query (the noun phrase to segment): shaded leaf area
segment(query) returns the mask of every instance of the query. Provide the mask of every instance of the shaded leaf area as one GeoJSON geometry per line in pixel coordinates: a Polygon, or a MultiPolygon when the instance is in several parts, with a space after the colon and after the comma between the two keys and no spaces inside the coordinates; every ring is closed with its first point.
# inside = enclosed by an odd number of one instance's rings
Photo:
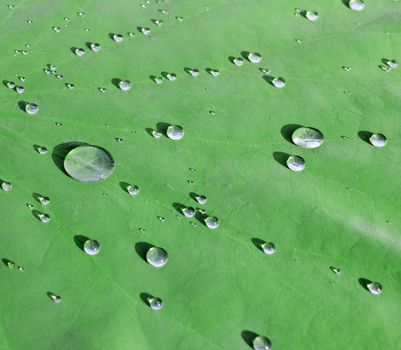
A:
{"type": "Polygon", "coordinates": [[[384,71],[382,59],[398,59],[401,54],[400,2],[368,1],[364,12],[352,12],[343,1],[288,1],[228,0],[152,2],[141,8],[139,1],[15,0],[13,9],[0,5],[1,80],[26,87],[22,95],[2,85],[0,91],[0,180],[12,182],[12,191],[0,191],[0,256],[3,260],[0,270],[0,349],[43,349],[249,349],[256,334],[269,337],[275,349],[396,349],[401,347],[398,321],[401,309],[400,162],[400,70],[384,71]],[[115,161],[115,171],[105,182],[81,183],[66,175],[62,160],[69,146],[84,143],[107,149],[115,161]],[[297,125],[319,128],[326,137],[322,147],[312,150],[297,148],[291,141],[291,133],[297,125]],[[210,231],[200,218],[186,219],[180,211],[185,206],[200,208],[221,220],[220,228],[210,231]],[[147,264],[143,256],[148,246],[159,246],[169,252],[169,263],[159,270],[147,264]],[[296,174],[284,166],[287,156],[297,154],[306,160],[306,169],[296,174]],[[98,256],[87,256],[82,248],[86,237],[99,241],[102,248],[98,256]],[[245,57],[243,66],[233,65],[233,57],[241,57],[246,52],[260,52],[262,63],[253,65],[245,57]],[[176,142],[165,137],[168,125],[182,125],[186,137],[176,142]],[[369,145],[369,136],[376,131],[385,134],[389,143],[380,150],[369,145]],[[318,11],[320,18],[315,23],[293,13],[296,7],[318,11]],[[146,302],[149,296],[161,297],[165,307],[156,313],[146,302]],[[374,297],[366,288],[369,281],[380,281],[383,294],[374,297]],[[41,110],[33,117],[19,107],[34,101],[41,110]],[[266,256],[259,246],[264,242],[275,242],[276,254],[266,256]],[[278,90],[268,82],[277,75],[285,78],[286,87],[278,90]],[[132,81],[132,89],[124,93],[117,85],[120,80],[132,81]],[[203,208],[194,199],[194,194],[206,195],[208,200],[203,208]],[[141,188],[137,197],[126,192],[129,183],[141,188]],[[37,199],[37,193],[50,197],[50,204],[44,207],[37,199]],[[53,64],[63,79],[42,71],[53,64]],[[122,33],[124,41],[118,44],[108,34],[122,33]],[[43,212],[52,218],[47,224],[37,220],[43,212]],[[102,50],[92,53],[89,43],[100,43],[102,50]],[[86,54],[79,58],[70,48],[83,48],[86,54]],[[150,27],[151,35],[143,35],[136,27],[150,27]],[[193,78],[187,69],[198,69],[200,75],[193,78]],[[60,304],[53,303],[52,294],[63,298],[60,304]],[[39,145],[48,148],[47,154],[38,154],[39,145]],[[26,270],[9,269],[10,261],[26,270]],[[162,133],[159,139],[152,137],[152,129],[162,133]],[[341,269],[342,275],[333,274],[332,266],[341,269]],[[218,78],[207,73],[218,68],[218,78]],[[164,79],[173,72],[177,81],[164,79]],[[162,84],[157,84],[154,77],[162,77],[162,84]]]}

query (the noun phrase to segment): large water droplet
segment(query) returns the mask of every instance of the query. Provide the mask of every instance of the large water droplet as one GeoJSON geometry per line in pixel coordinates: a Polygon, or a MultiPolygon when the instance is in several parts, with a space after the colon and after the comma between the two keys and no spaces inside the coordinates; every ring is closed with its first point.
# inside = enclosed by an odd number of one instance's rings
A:
{"type": "Polygon", "coordinates": [[[100,251],[100,244],[95,240],[89,239],[85,241],[84,246],[84,251],[89,255],[97,255],[100,251]]]}
{"type": "Polygon", "coordinates": [[[276,77],[272,80],[272,84],[277,88],[281,88],[285,87],[286,84],[284,78],[280,77],[276,77]]]}
{"type": "Polygon", "coordinates": [[[236,58],[234,58],[233,61],[234,64],[238,66],[242,66],[244,64],[244,60],[240,57],[236,58]]]}
{"type": "Polygon", "coordinates": [[[349,6],[351,10],[357,11],[361,11],[365,8],[365,4],[364,1],[360,0],[350,0],[349,2],[349,6]]]}
{"type": "Polygon", "coordinates": [[[387,140],[385,136],[382,134],[378,133],[373,133],[369,139],[370,142],[373,146],[378,147],[380,148],[385,146],[387,144],[387,140]]]}
{"type": "Polygon", "coordinates": [[[289,169],[293,170],[298,172],[304,170],[305,166],[305,161],[302,157],[295,155],[293,155],[288,158],[286,163],[289,169]]]}
{"type": "Polygon", "coordinates": [[[145,35],[149,35],[151,32],[150,28],[146,27],[142,27],[141,30],[141,32],[145,35]]]}
{"type": "Polygon", "coordinates": [[[184,207],[182,210],[183,213],[185,217],[189,218],[193,218],[194,217],[196,212],[194,208],[192,207],[184,207]]]}
{"type": "Polygon", "coordinates": [[[90,46],[91,50],[95,52],[97,52],[101,50],[101,45],[97,43],[91,43],[90,46]]]}
{"type": "Polygon", "coordinates": [[[265,242],[267,243],[263,243],[261,246],[262,249],[265,254],[270,255],[274,254],[276,250],[275,246],[273,242],[265,242]]]}
{"type": "Polygon", "coordinates": [[[41,222],[46,223],[50,222],[50,216],[48,214],[42,213],[38,213],[37,216],[41,222]]]}
{"type": "Polygon", "coordinates": [[[121,43],[124,39],[122,35],[120,34],[115,34],[112,36],[114,41],[117,43],[121,43]]]}
{"type": "Polygon", "coordinates": [[[305,16],[309,21],[317,21],[319,18],[319,16],[317,12],[315,11],[308,11],[310,10],[306,11],[305,16]]]}
{"type": "Polygon", "coordinates": [[[213,216],[209,216],[205,219],[205,223],[207,227],[211,229],[215,229],[218,228],[220,223],[218,218],[213,216]]]}
{"type": "Polygon", "coordinates": [[[168,260],[168,256],[167,252],[163,249],[158,247],[153,247],[148,250],[148,251],[146,255],[146,259],[149,264],[155,267],[162,267],[166,264],[168,260]]]}
{"type": "Polygon", "coordinates": [[[382,287],[380,283],[378,282],[371,282],[366,285],[366,286],[371,293],[375,295],[378,295],[382,293],[382,287]]]}
{"type": "Polygon", "coordinates": [[[292,137],[293,142],[298,146],[303,148],[307,148],[311,149],[320,147],[323,143],[324,141],[324,137],[322,133],[318,130],[313,128],[305,127],[300,127],[293,132],[292,137]]]}
{"type": "Polygon", "coordinates": [[[113,173],[115,165],[114,166],[114,161],[110,154],[104,150],[98,147],[88,145],[84,145],[75,148],[68,153],[64,161],[64,167],[67,173],[73,178],[79,181],[86,182],[93,182],[106,179],[113,173]]]}
{"type": "Polygon", "coordinates": [[[132,196],[137,196],[139,194],[140,190],[138,186],[136,185],[128,185],[127,188],[127,192],[132,196]]]}
{"type": "Polygon", "coordinates": [[[154,297],[149,297],[148,300],[149,305],[153,310],[157,311],[161,309],[162,309],[163,305],[162,299],[154,297]]]}
{"type": "Polygon", "coordinates": [[[267,338],[263,336],[258,336],[254,338],[253,343],[253,349],[256,350],[270,350],[272,347],[271,341],[267,338]]]}
{"type": "Polygon", "coordinates": [[[195,197],[196,200],[199,204],[204,205],[207,203],[207,197],[203,195],[198,195],[196,196],[195,197]]]}
{"type": "Polygon", "coordinates": [[[3,191],[7,192],[11,191],[12,187],[12,184],[9,182],[5,181],[1,181],[1,187],[3,191]]]}
{"type": "Polygon", "coordinates": [[[261,62],[262,60],[262,56],[258,53],[249,53],[248,56],[249,61],[256,64],[261,62]]]}
{"type": "Polygon", "coordinates": [[[34,103],[26,103],[25,105],[25,109],[26,113],[30,115],[34,115],[38,113],[39,109],[38,105],[34,103]]]}
{"type": "Polygon", "coordinates": [[[121,90],[126,91],[130,90],[132,87],[132,83],[130,81],[126,80],[121,80],[118,84],[121,90]]]}
{"type": "Polygon", "coordinates": [[[74,51],[76,55],[76,56],[81,57],[85,55],[85,53],[84,49],[80,48],[76,48],[74,51]]]}
{"type": "Polygon", "coordinates": [[[50,198],[46,196],[39,195],[38,197],[37,197],[39,201],[42,205],[46,205],[46,206],[50,204],[50,198]]]}
{"type": "Polygon", "coordinates": [[[167,132],[166,132],[168,137],[173,140],[181,140],[184,136],[184,130],[181,126],[175,125],[171,125],[167,128],[167,132]]]}

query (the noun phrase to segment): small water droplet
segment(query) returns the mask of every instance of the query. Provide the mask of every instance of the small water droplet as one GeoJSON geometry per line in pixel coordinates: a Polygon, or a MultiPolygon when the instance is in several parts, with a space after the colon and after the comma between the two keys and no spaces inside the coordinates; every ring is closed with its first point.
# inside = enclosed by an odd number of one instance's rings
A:
{"type": "Polygon", "coordinates": [[[86,14],[84,12],[80,11],[76,13],[78,14],[77,15],[80,17],[84,17],[86,14]]]}
{"type": "Polygon", "coordinates": [[[254,338],[252,343],[253,347],[254,350],[271,350],[272,346],[271,341],[267,338],[263,336],[258,336],[254,338]]]}
{"type": "Polygon", "coordinates": [[[163,81],[162,77],[154,77],[153,80],[155,83],[159,85],[163,83],[163,81]]]}
{"type": "Polygon", "coordinates": [[[146,259],[148,263],[152,266],[160,268],[161,267],[165,266],[168,261],[168,254],[164,249],[157,247],[153,247],[148,250],[148,251],[146,255],[146,259]]]}
{"type": "Polygon", "coordinates": [[[191,226],[196,227],[199,225],[195,222],[190,222],[191,226]]]}
{"type": "Polygon", "coordinates": [[[152,130],[152,132],[151,132],[154,138],[159,139],[162,135],[162,133],[156,130],[152,130]]]}
{"type": "Polygon", "coordinates": [[[352,71],[352,68],[348,66],[342,66],[342,69],[347,72],[348,72],[352,71]]]}
{"type": "Polygon", "coordinates": [[[165,15],[169,14],[168,13],[168,10],[164,9],[161,9],[158,11],[165,15]]]}
{"type": "Polygon", "coordinates": [[[37,216],[40,220],[40,221],[44,223],[48,223],[50,220],[50,216],[48,214],[42,213],[38,213],[37,216]]]}
{"type": "Polygon", "coordinates": [[[346,96],[350,96],[351,94],[351,92],[347,90],[344,90],[343,92],[346,96]]]}
{"type": "Polygon", "coordinates": [[[162,222],[165,222],[165,217],[161,216],[157,216],[158,220],[162,222]]]}
{"type": "Polygon", "coordinates": [[[197,202],[201,205],[205,205],[207,202],[207,197],[203,195],[198,195],[200,196],[196,196],[195,198],[197,202]]]}
{"type": "Polygon", "coordinates": [[[106,88],[102,87],[99,87],[98,90],[103,93],[105,93],[106,92],[106,88]]]}
{"type": "Polygon", "coordinates": [[[46,196],[39,196],[38,198],[39,202],[43,205],[47,205],[46,206],[50,204],[50,198],[46,196]]]}
{"type": "Polygon", "coordinates": [[[276,250],[275,246],[273,242],[265,242],[267,243],[263,243],[261,246],[262,249],[265,254],[270,255],[274,254],[276,250]]]}
{"type": "Polygon", "coordinates": [[[75,85],[71,83],[66,83],[66,87],[69,89],[71,89],[71,90],[75,88],[75,85]]]}
{"type": "Polygon", "coordinates": [[[204,220],[207,227],[211,229],[215,229],[219,227],[220,223],[218,218],[213,216],[209,216],[204,220]]]}
{"type": "Polygon", "coordinates": [[[319,16],[317,12],[315,11],[308,11],[310,10],[306,11],[305,16],[308,20],[314,22],[312,21],[317,21],[319,18],[319,16]]]}
{"type": "Polygon", "coordinates": [[[189,69],[189,74],[190,72],[191,76],[196,77],[198,77],[200,73],[198,69],[189,69]]]}
{"type": "Polygon", "coordinates": [[[54,32],[55,31],[57,33],[61,32],[61,28],[57,26],[53,26],[52,28],[54,32]]]}
{"type": "Polygon", "coordinates": [[[113,39],[116,43],[120,43],[123,42],[124,39],[122,35],[120,34],[115,34],[113,35],[113,39]]]}
{"type": "Polygon", "coordinates": [[[177,21],[182,22],[184,19],[182,16],[176,16],[177,21]]]}
{"type": "Polygon", "coordinates": [[[233,62],[236,66],[242,66],[244,64],[244,60],[240,57],[236,58],[235,59],[234,57],[233,62]]]}
{"type": "Polygon", "coordinates": [[[136,185],[128,185],[127,188],[127,192],[132,196],[137,196],[139,194],[140,190],[138,186],[136,185]]]}
{"type": "Polygon", "coordinates": [[[20,94],[24,93],[25,90],[24,87],[20,86],[16,86],[15,89],[16,92],[20,94]]]}
{"type": "Polygon", "coordinates": [[[33,20],[29,19],[27,21],[28,24],[32,24],[33,22],[33,20]]]}
{"type": "Polygon", "coordinates": [[[12,187],[12,184],[11,183],[6,181],[2,181],[1,183],[1,187],[3,191],[7,192],[11,191],[12,187]]]}
{"type": "Polygon", "coordinates": [[[193,185],[194,183],[194,181],[192,180],[187,180],[187,182],[189,185],[193,185]]]}
{"type": "Polygon", "coordinates": [[[130,81],[126,80],[121,80],[118,84],[121,90],[126,91],[130,90],[132,87],[132,83],[130,81]]]}
{"type": "Polygon", "coordinates": [[[84,28],[85,33],[86,32],[89,32],[91,30],[88,28],[84,28]]]}
{"type": "Polygon", "coordinates": [[[63,123],[58,122],[55,122],[56,127],[57,126],[60,126],[61,128],[62,124],[63,123]]]}
{"type": "Polygon", "coordinates": [[[381,67],[379,68],[386,72],[390,72],[391,70],[391,68],[387,66],[382,65],[378,66],[381,67]]]}
{"type": "Polygon", "coordinates": [[[149,297],[148,300],[149,305],[153,310],[157,311],[161,309],[162,309],[163,305],[162,299],[154,297],[149,297]]]}
{"type": "Polygon", "coordinates": [[[26,77],[22,76],[18,76],[18,79],[22,82],[26,81],[26,77]]]}
{"type": "Polygon", "coordinates": [[[66,22],[69,22],[70,20],[70,18],[68,17],[64,17],[64,21],[66,22]]]}
{"type": "Polygon", "coordinates": [[[250,53],[248,54],[248,58],[251,63],[255,63],[256,64],[261,62],[262,60],[262,56],[258,53],[254,52],[256,53],[250,53]]]}
{"type": "Polygon", "coordinates": [[[37,104],[33,103],[26,103],[25,106],[25,110],[27,114],[31,115],[35,115],[37,114],[39,110],[39,106],[37,104]]]}
{"type": "Polygon", "coordinates": [[[6,85],[9,89],[14,89],[15,87],[16,86],[14,82],[7,82],[6,85]]]}
{"type": "Polygon", "coordinates": [[[212,110],[210,110],[209,113],[211,116],[215,116],[216,112],[212,110]]]}
{"type": "Polygon", "coordinates": [[[182,213],[183,213],[185,217],[189,218],[193,218],[194,217],[196,212],[194,208],[192,207],[185,207],[182,209],[182,213]]]}
{"type": "Polygon", "coordinates": [[[175,81],[177,78],[176,74],[174,73],[167,73],[166,76],[169,81],[175,81]]]}
{"type": "Polygon", "coordinates": [[[276,77],[272,80],[272,84],[277,88],[281,88],[285,87],[286,84],[284,78],[280,77],[276,77]]]}
{"type": "Polygon", "coordinates": [[[146,27],[141,27],[140,31],[145,35],[146,35],[146,36],[150,34],[151,32],[150,28],[146,27]]]}
{"type": "Polygon", "coordinates": [[[24,268],[22,266],[18,266],[17,268],[20,272],[24,272],[24,268]]]}
{"type": "Polygon", "coordinates": [[[47,149],[46,147],[40,146],[36,148],[37,152],[42,155],[46,154],[48,150],[47,149]]]}
{"type": "Polygon", "coordinates": [[[339,268],[332,266],[329,268],[337,275],[341,275],[342,273],[342,272],[339,268]]]}
{"type": "Polygon", "coordinates": [[[312,149],[320,147],[323,143],[324,141],[324,137],[322,133],[318,130],[313,128],[305,127],[300,127],[293,132],[292,136],[292,140],[294,144],[300,147],[312,149]]]}
{"type": "Polygon", "coordinates": [[[378,282],[371,282],[366,285],[366,286],[371,293],[375,295],[378,295],[382,293],[382,287],[380,283],[378,282]]]}
{"type": "Polygon", "coordinates": [[[118,142],[122,142],[125,140],[123,138],[117,137],[114,139],[118,142]]]}
{"type": "Polygon", "coordinates": [[[93,52],[99,52],[101,49],[101,45],[98,43],[92,43],[91,42],[90,47],[93,52]]]}
{"type": "Polygon", "coordinates": [[[369,139],[369,140],[372,145],[376,147],[383,147],[387,144],[387,140],[385,136],[383,134],[377,133],[373,133],[369,139]]]}
{"type": "Polygon", "coordinates": [[[56,72],[57,68],[56,65],[50,64],[49,63],[48,68],[49,68],[51,72],[56,72]]]}
{"type": "Polygon", "coordinates": [[[143,228],[140,228],[138,229],[140,233],[144,233],[147,231],[143,228]]]}
{"type": "Polygon", "coordinates": [[[305,166],[305,160],[301,157],[296,155],[292,155],[291,157],[290,155],[286,162],[288,168],[291,170],[298,172],[304,170],[305,166]]]}
{"type": "Polygon", "coordinates": [[[220,71],[216,69],[212,69],[208,72],[214,77],[218,77],[220,75],[220,71]]]}
{"type": "Polygon", "coordinates": [[[16,7],[14,6],[16,5],[10,4],[6,6],[11,10],[12,10],[16,7]]]}
{"type": "Polygon", "coordinates": [[[360,11],[364,10],[365,6],[365,5],[364,1],[360,0],[349,0],[349,2],[348,4],[350,9],[354,11],[360,11]]]}
{"type": "Polygon", "coordinates": [[[170,125],[167,129],[167,133],[166,131],[168,138],[169,138],[173,140],[181,140],[184,136],[185,133],[183,128],[181,126],[175,125],[170,125]]]}
{"type": "Polygon", "coordinates": [[[55,75],[58,80],[63,80],[64,76],[63,78],[63,75],[59,74],[57,74],[55,75]]]}
{"type": "Polygon", "coordinates": [[[6,263],[7,267],[11,270],[14,269],[15,265],[15,263],[13,261],[9,260],[8,259],[6,263]]]}
{"type": "Polygon", "coordinates": [[[302,40],[300,39],[295,39],[295,40],[298,44],[302,44],[302,40]]]}
{"type": "Polygon", "coordinates": [[[53,293],[49,292],[48,294],[50,298],[53,302],[57,304],[61,303],[62,298],[60,297],[62,296],[59,296],[53,293]]]}
{"type": "Polygon", "coordinates": [[[155,20],[154,23],[159,26],[161,26],[163,24],[163,20],[155,20]]]}
{"type": "Polygon", "coordinates": [[[100,244],[95,240],[89,239],[85,241],[84,246],[84,251],[89,255],[97,255],[100,251],[100,244]]]}
{"type": "Polygon", "coordinates": [[[81,57],[85,55],[85,53],[84,49],[80,48],[76,48],[74,51],[76,56],[81,57]]]}

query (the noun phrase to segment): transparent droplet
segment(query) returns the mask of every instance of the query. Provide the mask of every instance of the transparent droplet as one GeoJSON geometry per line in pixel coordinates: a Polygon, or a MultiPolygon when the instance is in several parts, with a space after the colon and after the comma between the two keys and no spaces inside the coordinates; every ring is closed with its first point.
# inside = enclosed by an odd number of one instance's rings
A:
{"type": "Polygon", "coordinates": [[[332,266],[329,268],[337,275],[341,275],[342,273],[342,272],[339,268],[332,266]]]}
{"type": "Polygon", "coordinates": [[[162,84],[163,81],[162,77],[155,77],[154,80],[156,83],[157,84],[159,85],[162,84]]]}
{"type": "Polygon", "coordinates": [[[42,155],[46,154],[47,152],[47,148],[42,146],[40,146],[36,148],[37,152],[42,155]]]}
{"type": "Polygon", "coordinates": [[[159,26],[163,24],[163,21],[161,20],[155,20],[154,23],[159,26]]]}
{"type": "Polygon", "coordinates": [[[7,260],[7,264],[6,262],[8,268],[11,270],[14,269],[15,265],[15,263],[13,261],[7,260]]]}
{"type": "Polygon", "coordinates": [[[85,13],[81,11],[77,13],[78,16],[83,17],[85,16],[85,13]]]}
{"type": "Polygon", "coordinates": [[[350,0],[349,2],[349,6],[351,10],[357,11],[361,11],[365,8],[365,4],[364,1],[360,0],[350,0]]]}
{"type": "Polygon", "coordinates": [[[1,183],[1,187],[3,191],[7,192],[11,191],[12,187],[12,184],[11,183],[6,181],[2,181],[1,183]]]}
{"type": "Polygon", "coordinates": [[[28,53],[28,51],[26,50],[22,50],[22,54],[24,55],[27,55],[28,53]]]}
{"type": "Polygon", "coordinates": [[[75,85],[71,83],[66,83],[67,88],[72,90],[73,89],[75,88],[75,85]]]}
{"type": "Polygon", "coordinates": [[[97,52],[101,50],[101,45],[97,43],[91,43],[90,46],[91,50],[95,52],[97,52]]]}
{"type": "Polygon", "coordinates": [[[219,227],[219,219],[216,217],[212,216],[208,216],[205,220],[205,223],[207,227],[211,229],[215,229],[219,227]]]}
{"type": "Polygon", "coordinates": [[[281,88],[285,87],[286,84],[284,78],[280,77],[277,77],[272,80],[272,84],[277,88],[281,88]]]}
{"type": "Polygon", "coordinates": [[[69,22],[70,20],[70,18],[68,17],[64,17],[64,21],[66,22],[69,22]]]}
{"type": "Polygon", "coordinates": [[[190,69],[189,72],[193,77],[198,77],[200,73],[198,69],[190,69]]]}
{"type": "Polygon", "coordinates": [[[263,243],[261,246],[262,249],[265,254],[270,255],[274,254],[276,250],[275,246],[273,242],[265,242],[267,243],[263,243]]]}
{"type": "Polygon", "coordinates": [[[196,196],[195,198],[198,203],[202,205],[205,205],[207,202],[207,197],[203,195],[198,195],[200,196],[196,196]]]}
{"type": "Polygon", "coordinates": [[[124,141],[123,138],[117,137],[114,139],[118,142],[123,142],[124,141]]]}
{"type": "Polygon", "coordinates": [[[135,37],[135,33],[131,32],[126,33],[128,34],[128,36],[132,38],[135,37]]]}
{"type": "Polygon", "coordinates": [[[248,56],[249,61],[256,64],[256,63],[260,63],[262,60],[262,56],[258,53],[249,53],[248,56]]]}
{"type": "Polygon", "coordinates": [[[296,15],[300,15],[305,12],[303,9],[299,8],[295,8],[294,13],[296,15]]]}
{"type": "Polygon", "coordinates": [[[349,72],[353,69],[351,67],[347,66],[342,66],[342,69],[347,72],[349,72]]]}
{"type": "Polygon", "coordinates": [[[152,130],[152,134],[154,138],[155,137],[157,139],[159,139],[162,135],[162,133],[156,130],[152,130]]]}
{"type": "Polygon", "coordinates": [[[211,68],[210,73],[213,77],[218,77],[220,75],[220,71],[216,69],[212,69],[211,68]]]}
{"type": "Polygon", "coordinates": [[[24,272],[24,268],[22,266],[18,266],[17,268],[20,272],[24,272]]]}
{"type": "Polygon", "coordinates": [[[16,86],[14,82],[7,82],[6,85],[9,89],[14,89],[15,87],[16,86]]]}
{"type": "Polygon", "coordinates": [[[387,65],[388,66],[392,69],[394,69],[398,68],[399,64],[398,63],[395,59],[390,59],[392,60],[386,60],[385,62],[387,65]]]}
{"type": "Polygon", "coordinates": [[[159,298],[151,297],[147,299],[150,307],[154,310],[158,311],[158,310],[162,309],[163,305],[163,303],[161,299],[159,298]]]}
{"type": "Polygon", "coordinates": [[[99,90],[99,91],[103,93],[106,92],[106,88],[102,87],[101,87],[97,89],[99,90]]]}
{"type": "Polygon", "coordinates": [[[172,73],[169,73],[166,75],[168,80],[171,81],[175,81],[177,78],[176,74],[172,73]]]}
{"type": "Polygon", "coordinates": [[[297,172],[304,170],[305,166],[305,161],[302,157],[295,155],[293,155],[288,158],[286,163],[288,168],[294,171],[298,171],[297,172]]]}
{"type": "Polygon", "coordinates": [[[292,137],[292,141],[298,146],[303,148],[307,148],[311,149],[320,147],[323,143],[324,141],[324,137],[322,133],[318,130],[313,128],[305,127],[300,127],[293,132],[292,137]]]}
{"type": "Polygon", "coordinates": [[[233,60],[234,64],[238,66],[242,66],[244,64],[244,60],[240,57],[238,58],[234,58],[233,60]]]}
{"type": "Polygon", "coordinates": [[[25,105],[25,109],[26,113],[30,115],[34,115],[38,113],[39,109],[38,105],[34,103],[26,103],[25,105]]]}
{"type": "Polygon", "coordinates": [[[370,292],[375,295],[378,295],[382,293],[382,287],[380,283],[376,282],[371,282],[367,284],[367,287],[370,292]]]}
{"type": "Polygon", "coordinates": [[[89,32],[91,30],[88,28],[84,28],[85,33],[86,32],[89,32]]]}
{"type": "Polygon", "coordinates": [[[77,56],[81,57],[85,55],[85,53],[84,49],[80,48],[76,48],[74,51],[76,55],[77,56]]]}
{"type": "Polygon", "coordinates": [[[39,196],[38,198],[39,202],[43,205],[47,205],[46,206],[50,204],[50,198],[46,196],[39,196]]]}
{"type": "Polygon", "coordinates": [[[185,19],[181,16],[178,16],[176,17],[177,21],[181,22],[185,19]]]}
{"type": "Polygon", "coordinates": [[[369,139],[369,140],[372,145],[376,147],[383,147],[387,144],[387,140],[385,136],[383,134],[377,133],[373,133],[369,139]]]}
{"type": "Polygon", "coordinates": [[[163,249],[158,247],[153,247],[148,250],[148,251],[146,255],[146,259],[149,264],[155,267],[162,267],[166,264],[168,260],[168,256],[167,252],[163,249]]]}
{"type": "Polygon", "coordinates": [[[317,12],[315,11],[308,11],[310,10],[306,11],[305,16],[309,21],[317,21],[319,18],[319,16],[317,12]]]}
{"type": "Polygon", "coordinates": [[[26,81],[26,77],[22,76],[19,76],[18,79],[22,82],[26,81]]]}
{"type": "Polygon", "coordinates": [[[58,33],[61,32],[61,28],[57,26],[55,26],[51,28],[53,29],[53,30],[58,33]]]}
{"type": "Polygon", "coordinates": [[[194,208],[192,207],[186,207],[182,209],[182,211],[185,217],[189,218],[193,218],[194,217],[196,212],[194,208]]]}
{"type": "Polygon", "coordinates": [[[24,93],[25,90],[24,87],[20,86],[16,86],[15,89],[16,92],[20,94],[24,93]]]}
{"type": "Polygon", "coordinates": [[[184,130],[181,126],[175,125],[171,125],[167,128],[167,132],[166,132],[168,137],[173,140],[181,140],[184,136],[184,130]]]}
{"type": "Polygon", "coordinates": [[[132,196],[137,196],[139,194],[140,190],[138,186],[136,185],[128,185],[127,188],[127,192],[132,196]]]}
{"type": "Polygon", "coordinates": [[[120,34],[114,34],[113,36],[113,40],[117,43],[121,43],[124,39],[122,35],[120,34]]]}
{"type": "Polygon", "coordinates": [[[48,214],[42,213],[38,213],[37,215],[41,222],[46,223],[48,223],[50,220],[50,216],[48,214]]]}
{"type": "Polygon", "coordinates": [[[61,303],[61,299],[62,301],[61,297],[53,293],[48,293],[49,296],[52,301],[57,304],[61,303]]]}
{"type": "Polygon", "coordinates": [[[27,22],[28,24],[32,24],[33,22],[33,21],[29,19],[28,21],[27,19],[27,22]]]}
{"type": "Polygon", "coordinates": [[[121,90],[126,91],[130,90],[132,87],[132,83],[130,81],[126,80],[121,80],[118,84],[121,90]]]}
{"type": "Polygon", "coordinates": [[[149,35],[151,32],[150,28],[146,27],[142,27],[141,30],[141,32],[145,35],[149,35]]]}
{"type": "Polygon", "coordinates": [[[64,161],[64,167],[67,173],[73,178],[82,182],[92,182],[104,180],[112,174],[115,166],[114,161],[110,154],[106,151],[98,147],[88,145],[84,145],[75,148],[68,153],[64,161]]]}
{"type": "Polygon", "coordinates": [[[212,110],[210,110],[209,113],[211,116],[215,116],[216,112],[212,110]]]}
{"type": "Polygon", "coordinates": [[[58,80],[63,80],[64,76],[63,78],[63,75],[59,74],[57,74],[55,75],[58,80]]]}
{"type": "Polygon", "coordinates": [[[162,222],[165,222],[165,217],[161,216],[157,216],[158,220],[162,222]]]}
{"type": "Polygon", "coordinates": [[[168,10],[164,9],[161,9],[159,10],[162,14],[167,15],[168,14],[168,10]]]}
{"type": "Polygon", "coordinates": [[[254,338],[253,343],[253,349],[256,350],[271,350],[272,346],[271,341],[267,338],[263,336],[258,336],[254,338]]]}
{"type": "Polygon", "coordinates": [[[95,240],[89,239],[85,241],[84,246],[84,251],[89,255],[97,255],[100,251],[100,244],[95,240]]]}

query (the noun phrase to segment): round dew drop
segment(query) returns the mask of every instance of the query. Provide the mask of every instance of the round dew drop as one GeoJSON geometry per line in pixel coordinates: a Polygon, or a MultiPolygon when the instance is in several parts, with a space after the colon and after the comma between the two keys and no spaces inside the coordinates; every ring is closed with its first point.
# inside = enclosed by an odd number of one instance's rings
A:
{"type": "Polygon", "coordinates": [[[213,216],[209,216],[205,219],[205,223],[207,227],[211,229],[215,229],[219,227],[220,223],[218,218],[213,216]]]}
{"type": "Polygon", "coordinates": [[[168,255],[166,251],[164,249],[156,247],[151,247],[148,251],[146,255],[146,259],[147,261],[151,266],[159,268],[165,266],[168,261],[168,255]]]}
{"type": "Polygon", "coordinates": [[[89,239],[85,241],[84,246],[84,251],[89,255],[93,255],[91,256],[97,255],[100,251],[100,244],[95,240],[89,239]]]}
{"type": "Polygon", "coordinates": [[[371,283],[367,284],[367,287],[371,294],[372,293],[374,295],[378,295],[382,293],[382,287],[380,283],[376,282],[370,282],[371,283]]]}
{"type": "Polygon", "coordinates": [[[175,125],[170,125],[167,129],[167,133],[166,131],[168,138],[169,138],[173,140],[181,140],[184,136],[185,133],[183,128],[181,126],[175,125]]]}
{"type": "Polygon", "coordinates": [[[350,0],[349,2],[349,6],[351,10],[356,11],[360,11],[364,10],[365,6],[365,5],[364,1],[360,0],[350,0]]]}
{"type": "Polygon", "coordinates": [[[268,255],[271,255],[275,253],[276,249],[274,243],[270,242],[269,242],[262,244],[261,247],[264,253],[268,255]]]}
{"type": "Polygon", "coordinates": [[[312,21],[317,21],[319,18],[319,16],[317,12],[313,11],[306,11],[305,15],[308,20],[314,22],[312,21]]]}
{"type": "Polygon", "coordinates": [[[307,148],[312,149],[320,147],[323,143],[324,141],[324,137],[322,133],[318,130],[313,128],[305,127],[300,127],[293,132],[292,137],[293,143],[298,146],[302,148],[307,148]]]}
{"type": "Polygon", "coordinates": [[[254,350],[271,350],[272,346],[271,341],[267,338],[263,336],[258,336],[256,337],[255,337],[252,344],[254,350]]]}
{"type": "Polygon", "coordinates": [[[194,217],[196,212],[194,208],[192,207],[186,207],[182,209],[182,211],[185,217],[189,218],[193,218],[194,217]]]}
{"type": "Polygon", "coordinates": [[[85,55],[85,53],[84,49],[80,48],[76,48],[74,51],[76,55],[76,56],[81,57],[85,55]]]}
{"type": "Polygon", "coordinates": [[[302,157],[295,155],[293,155],[288,158],[286,163],[288,168],[293,171],[299,172],[305,169],[305,161],[302,157]]]}
{"type": "Polygon", "coordinates": [[[385,136],[382,134],[378,133],[373,133],[369,139],[370,143],[374,146],[379,148],[383,147],[387,144],[387,140],[385,136]]]}
{"type": "Polygon", "coordinates": [[[233,59],[233,63],[237,66],[242,66],[244,64],[244,60],[243,59],[239,57],[240,58],[235,58],[233,59]]]}
{"type": "Polygon", "coordinates": [[[148,302],[150,306],[153,310],[157,311],[163,308],[163,303],[161,299],[160,298],[156,298],[152,297],[148,299],[148,302]]]}
{"type": "Polygon", "coordinates": [[[132,87],[132,83],[130,81],[126,80],[123,80],[118,83],[120,84],[118,84],[121,90],[126,91],[130,90],[132,87]]]}
{"type": "Polygon", "coordinates": [[[258,53],[249,53],[248,56],[248,58],[251,63],[255,63],[256,64],[261,62],[262,60],[262,56],[258,53]]]}
{"type": "Polygon", "coordinates": [[[285,87],[286,84],[284,78],[280,77],[277,77],[272,80],[272,84],[277,88],[281,88],[285,87]]]}
{"type": "Polygon", "coordinates": [[[25,110],[27,114],[32,115],[36,115],[38,113],[39,109],[38,105],[34,103],[26,103],[25,106],[25,110]]]}
{"type": "Polygon", "coordinates": [[[132,196],[137,196],[139,194],[140,190],[138,186],[134,185],[128,185],[127,188],[127,192],[132,196]]]}
{"type": "Polygon", "coordinates": [[[117,43],[121,43],[124,39],[122,35],[120,34],[114,34],[113,36],[113,40],[117,43]]]}

